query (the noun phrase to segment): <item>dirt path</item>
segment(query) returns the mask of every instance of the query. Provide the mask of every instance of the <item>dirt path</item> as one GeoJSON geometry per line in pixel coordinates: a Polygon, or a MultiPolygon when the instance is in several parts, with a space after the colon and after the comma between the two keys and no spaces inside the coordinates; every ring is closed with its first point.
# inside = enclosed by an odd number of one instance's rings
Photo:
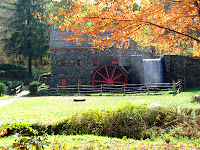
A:
{"type": "Polygon", "coordinates": [[[27,87],[23,87],[22,92],[21,92],[14,97],[10,99],[6,100],[4,100],[0,101],[0,107],[6,105],[7,105],[13,102],[18,99],[25,97],[27,95],[28,95],[29,92],[27,87]]]}

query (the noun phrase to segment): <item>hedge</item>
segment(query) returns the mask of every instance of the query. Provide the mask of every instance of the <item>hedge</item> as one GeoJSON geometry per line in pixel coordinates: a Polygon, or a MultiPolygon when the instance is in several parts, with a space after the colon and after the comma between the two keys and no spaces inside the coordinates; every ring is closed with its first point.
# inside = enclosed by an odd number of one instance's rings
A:
{"type": "Polygon", "coordinates": [[[29,85],[28,89],[29,91],[32,95],[37,94],[38,86],[42,85],[41,84],[41,82],[36,81],[32,81],[29,85]]]}
{"type": "Polygon", "coordinates": [[[25,66],[21,65],[11,64],[0,64],[0,77],[3,78],[8,78],[8,77],[12,79],[19,80],[25,82],[26,82],[26,80],[30,78],[28,70],[25,66]]]}
{"type": "Polygon", "coordinates": [[[0,82],[0,96],[5,93],[7,92],[7,87],[4,83],[0,82]]]}
{"type": "Polygon", "coordinates": [[[29,125],[17,124],[4,126],[0,128],[0,136],[6,136],[11,135],[16,133],[20,133],[23,135],[27,135],[31,136],[48,134],[50,135],[54,134],[55,135],[59,134],[64,135],[90,134],[101,136],[115,137],[120,138],[127,137],[125,138],[144,139],[152,139],[156,137],[161,137],[166,134],[179,138],[184,137],[195,139],[199,139],[200,135],[200,117],[197,116],[196,118],[186,117],[182,115],[178,114],[170,109],[158,107],[151,108],[145,105],[136,106],[134,105],[126,105],[121,107],[116,110],[88,110],[81,112],[76,113],[70,117],[59,121],[53,125],[49,125],[35,124],[29,125]]]}

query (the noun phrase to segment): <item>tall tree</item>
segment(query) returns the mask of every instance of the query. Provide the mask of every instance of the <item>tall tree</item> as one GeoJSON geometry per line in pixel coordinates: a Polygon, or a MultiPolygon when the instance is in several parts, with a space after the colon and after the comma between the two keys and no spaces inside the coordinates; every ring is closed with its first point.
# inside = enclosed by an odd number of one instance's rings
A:
{"type": "Polygon", "coordinates": [[[30,75],[32,76],[32,60],[43,56],[47,52],[48,48],[48,41],[47,34],[44,29],[48,29],[48,25],[49,24],[45,23],[45,19],[42,17],[42,13],[44,13],[44,6],[47,2],[43,0],[18,0],[16,4],[15,3],[16,8],[14,17],[15,17],[14,21],[10,24],[10,26],[13,30],[11,37],[9,39],[6,44],[6,48],[8,49],[17,51],[18,54],[21,54],[28,58],[28,66],[30,75]]]}
{"type": "MultiPolygon", "coordinates": [[[[97,47],[121,47],[123,46],[128,47],[129,36],[142,45],[153,45],[159,50],[166,51],[172,54],[176,53],[181,53],[189,48],[193,48],[193,56],[200,56],[200,40],[199,35],[200,23],[199,25],[200,17],[200,0],[91,0],[93,1],[74,0],[71,8],[71,12],[64,10],[58,10],[57,16],[65,15],[64,16],[59,27],[62,30],[73,30],[75,34],[69,39],[80,40],[78,41],[84,40],[81,35],[86,34],[91,37],[90,41],[97,47]],[[106,32],[104,31],[108,31],[104,38],[97,35],[99,35],[106,32]],[[140,7],[135,7],[135,3],[140,7]]],[[[50,21],[60,18],[55,16],[55,12],[53,17],[50,17],[50,21]]]]}
{"type": "Polygon", "coordinates": [[[15,11],[14,2],[17,0],[1,0],[0,7],[0,43],[5,42],[3,41],[7,39],[9,34],[11,30],[11,29],[8,25],[13,19],[13,18],[15,11]]]}

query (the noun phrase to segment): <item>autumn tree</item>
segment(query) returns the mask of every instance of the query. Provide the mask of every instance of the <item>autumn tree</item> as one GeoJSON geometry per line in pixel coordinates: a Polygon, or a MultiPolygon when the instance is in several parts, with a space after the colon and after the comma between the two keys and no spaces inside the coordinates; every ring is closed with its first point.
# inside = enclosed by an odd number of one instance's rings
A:
{"type": "MultiPolygon", "coordinates": [[[[75,0],[71,8],[71,12],[65,9],[60,9],[50,15],[50,21],[58,20],[59,16],[65,16],[60,21],[59,29],[64,30],[72,30],[75,34],[69,38],[78,41],[84,40],[82,35],[87,34],[90,39],[89,40],[94,46],[99,48],[112,47],[122,48],[122,46],[128,48],[129,38],[136,40],[139,44],[144,46],[151,45],[155,46],[158,51],[165,51],[171,54],[180,54],[189,48],[192,48],[194,56],[200,56],[200,48],[199,41],[200,43],[199,32],[200,26],[199,22],[200,18],[200,0],[95,0],[91,1],[75,0]],[[103,37],[98,35],[103,33],[108,33],[103,37]],[[134,7],[138,5],[140,7],[134,7]]],[[[68,38],[63,40],[69,40],[68,38]]]]}
{"type": "Polygon", "coordinates": [[[42,13],[44,13],[44,6],[46,2],[47,1],[41,0],[18,0],[16,4],[15,5],[16,10],[15,11],[14,17],[15,19],[11,22],[10,27],[13,31],[11,35],[6,44],[6,49],[10,50],[15,51],[19,54],[21,54],[25,57],[28,58],[28,66],[30,75],[32,76],[32,60],[41,57],[46,54],[46,53],[48,49],[48,39],[47,34],[44,29],[48,29],[48,25],[42,17],[42,13]]]}

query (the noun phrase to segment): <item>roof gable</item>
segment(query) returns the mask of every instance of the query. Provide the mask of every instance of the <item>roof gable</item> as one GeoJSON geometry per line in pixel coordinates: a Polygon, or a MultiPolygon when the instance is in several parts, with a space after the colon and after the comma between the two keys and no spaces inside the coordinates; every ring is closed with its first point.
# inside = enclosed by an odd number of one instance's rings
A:
{"type": "Polygon", "coordinates": [[[72,34],[73,36],[73,32],[71,31],[68,32],[55,29],[52,29],[50,35],[50,49],[54,49],[69,48],[83,48],[83,47],[87,48],[91,48],[93,46],[90,44],[88,44],[88,41],[81,41],[81,44],[78,44],[72,40],[66,41],[64,39],[63,41],[61,37],[65,38],[69,38],[72,34]]]}

